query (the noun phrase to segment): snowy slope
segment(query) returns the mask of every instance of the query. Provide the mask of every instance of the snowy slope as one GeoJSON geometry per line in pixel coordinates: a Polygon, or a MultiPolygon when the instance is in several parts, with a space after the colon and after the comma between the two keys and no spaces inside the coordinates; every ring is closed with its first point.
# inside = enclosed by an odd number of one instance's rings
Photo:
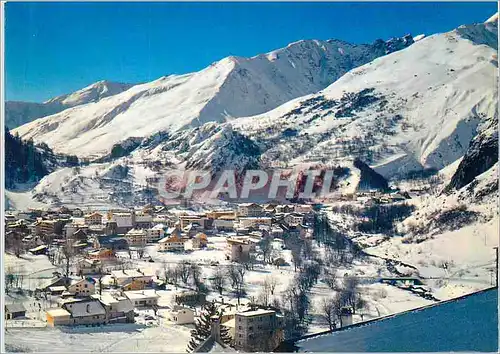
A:
{"type": "MultiPolygon", "coordinates": [[[[184,75],[164,77],[149,83],[135,86],[129,90],[100,101],[76,107],[30,123],[15,130],[24,138],[32,138],[36,141],[45,141],[57,152],[71,152],[79,156],[102,155],[108,152],[113,144],[132,136],[147,137],[159,131],[166,130],[172,131],[213,121],[222,122],[238,117],[263,113],[296,97],[315,92],[329,85],[349,70],[390,52],[404,48],[413,42],[411,35],[400,39],[393,39],[386,42],[380,40],[370,45],[356,45],[334,40],[322,41],[312,40],[293,43],[285,48],[251,58],[227,57],[198,72],[184,75]]],[[[62,102],[74,102],[74,97],[62,97],[62,102]]]]}
{"type": "Polygon", "coordinates": [[[269,112],[255,117],[241,118],[234,122],[234,126],[245,134],[258,140],[267,141],[268,151],[264,154],[263,159],[288,161],[292,163],[323,160],[337,161],[358,156],[369,162],[378,172],[387,177],[392,177],[415,169],[430,168],[441,169],[463,156],[471,139],[475,136],[480,125],[497,114],[497,62],[496,45],[497,27],[495,23],[462,26],[453,31],[424,38],[404,50],[382,57],[351,71],[319,93],[291,101],[269,112]],[[293,137],[287,137],[285,133],[293,129],[293,137]]]}
{"type": "MultiPolygon", "coordinates": [[[[409,171],[433,168],[444,171],[440,174],[446,177],[445,185],[456,170],[472,139],[487,128],[496,117],[497,107],[496,49],[484,44],[478,44],[495,35],[496,23],[468,25],[447,33],[425,37],[407,48],[376,59],[347,73],[334,83],[318,93],[297,98],[263,114],[235,119],[226,116],[223,123],[211,122],[216,115],[204,115],[209,109],[238,106],[237,100],[232,98],[227,103],[216,101],[225,94],[228,83],[243,67],[258,66],[264,61],[275,62],[302,46],[310,46],[304,53],[314,52],[316,43],[304,41],[292,44],[287,48],[249,59],[227,58],[197,73],[162,78],[153,82],[135,86],[124,92],[104,99],[98,102],[72,108],[57,115],[41,119],[18,129],[25,136],[42,136],[52,146],[64,151],[77,151],[80,156],[101,152],[108,154],[112,144],[128,137],[145,137],[129,155],[101,165],[111,169],[116,163],[129,167],[131,186],[124,186],[125,191],[137,193],[145,186],[145,176],[157,175],[170,168],[212,168],[214,172],[226,168],[242,169],[259,164],[262,168],[290,166],[324,165],[348,167],[352,174],[339,184],[344,193],[352,192],[359,182],[359,174],[353,166],[353,160],[358,157],[386,178],[404,177],[409,171]],[[196,127],[189,127],[187,121],[194,117],[196,127]]],[[[117,190],[92,180],[91,165],[76,173],[98,190],[94,193],[108,199],[117,190]]],[[[50,195],[55,194],[61,201],[67,199],[71,186],[63,191],[47,182],[40,185],[35,193],[43,198],[39,201],[50,202],[50,195]]],[[[82,192],[77,199],[83,204],[90,192],[82,192]]]]}
{"type": "Polygon", "coordinates": [[[56,97],[42,103],[14,101],[7,101],[5,105],[5,124],[11,129],[15,128],[36,119],[58,113],[68,108],[91,102],[96,102],[103,98],[111,96],[123,92],[134,85],[128,84],[111,82],[103,80],[95,83],[73,93],[56,97]]]}

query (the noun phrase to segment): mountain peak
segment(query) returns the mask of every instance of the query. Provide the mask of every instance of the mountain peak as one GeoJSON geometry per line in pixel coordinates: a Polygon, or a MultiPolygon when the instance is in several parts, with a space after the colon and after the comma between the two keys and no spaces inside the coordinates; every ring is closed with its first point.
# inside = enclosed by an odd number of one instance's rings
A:
{"type": "Polygon", "coordinates": [[[72,93],[59,96],[44,102],[46,104],[55,103],[71,107],[92,102],[96,102],[103,98],[120,93],[135,85],[124,83],[114,82],[106,80],[100,80],[72,93]]]}
{"type": "Polygon", "coordinates": [[[484,22],[487,23],[498,22],[499,14],[498,12],[496,13],[484,22]]]}

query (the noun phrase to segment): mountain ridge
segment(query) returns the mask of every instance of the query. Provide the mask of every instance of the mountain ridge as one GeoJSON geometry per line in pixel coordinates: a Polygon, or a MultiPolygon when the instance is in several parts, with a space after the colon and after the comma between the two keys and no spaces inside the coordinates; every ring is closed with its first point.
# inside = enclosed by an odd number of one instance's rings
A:
{"type": "Polygon", "coordinates": [[[339,41],[300,41],[274,51],[249,58],[227,57],[198,72],[181,75],[173,75],[140,85],[136,85],[125,91],[105,98],[94,104],[80,105],[24,125],[15,129],[23,139],[32,138],[36,141],[44,140],[56,151],[86,156],[106,154],[112,145],[132,135],[145,137],[163,130],[178,130],[212,121],[224,122],[238,117],[263,113],[296,97],[319,91],[354,67],[370,61],[391,51],[398,50],[413,43],[411,36],[406,36],[400,39],[392,39],[386,42],[379,40],[373,44],[355,45],[339,41]]]}
{"type": "Polygon", "coordinates": [[[122,92],[136,84],[129,84],[113,82],[105,80],[102,80],[85,87],[72,93],[58,96],[42,102],[8,101],[5,102],[5,124],[9,129],[13,129],[30,122],[36,119],[55,114],[72,107],[92,102],[96,102],[102,99],[122,92]]]}

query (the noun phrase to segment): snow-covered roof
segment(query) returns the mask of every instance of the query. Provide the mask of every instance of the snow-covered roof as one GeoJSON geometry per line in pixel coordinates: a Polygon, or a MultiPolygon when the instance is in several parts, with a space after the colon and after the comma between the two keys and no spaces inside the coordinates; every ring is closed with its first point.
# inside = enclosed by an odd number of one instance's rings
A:
{"type": "Polygon", "coordinates": [[[49,291],[53,292],[64,291],[66,290],[66,287],[64,286],[52,286],[54,287],[49,287],[49,291]]]}
{"type": "Polygon", "coordinates": [[[258,310],[243,312],[241,312],[236,315],[246,317],[259,316],[269,314],[275,314],[276,312],[272,310],[260,309],[256,309],[258,310]]]}
{"type": "Polygon", "coordinates": [[[64,309],[60,308],[56,308],[54,309],[50,309],[45,312],[52,317],[64,317],[72,315],[67,311],[64,309]]]}
{"type": "Polygon", "coordinates": [[[125,270],[119,270],[111,271],[112,278],[113,277],[119,279],[123,279],[135,277],[153,276],[153,273],[149,270],[141,270],[139,271],[135,269],[129,269],[125,270]]]}
{"type": "Polygon", "coordinates": [[[5,308],[6,312],[12,313],[21,312],[25,312],[26,310],[23,304],[21,303],[13,303],[9,304],[5,304],[5,308]]]}
{"type": "Polygon", "coordinates": [[[147,289],[147,290],[127,291],[123,292],[127,298],[131,300],[148,299],[155,298],[159,298],[159,296],[154,289],[147,289]]]}
{"type": "Polygon", "coordinates": [[[68,306],[68,311],[70,311],[72,317],[83,317],[97,315],[105,315],[105,309],[99,301],[84,301],[80,302],[72,303],[70,309],[68,306]]]}

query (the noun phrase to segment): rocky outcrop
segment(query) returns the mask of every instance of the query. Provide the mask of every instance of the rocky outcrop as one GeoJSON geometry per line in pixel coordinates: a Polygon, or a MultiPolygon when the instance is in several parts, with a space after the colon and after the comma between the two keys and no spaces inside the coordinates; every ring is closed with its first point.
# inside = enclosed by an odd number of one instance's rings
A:
{"type": "Polygon", "coordinates": [[[488,127],[475,137],[471,142],[468,149],[451,180],[444,190],[445,193],[450,193],[451,191],[460,189],[474,180],[474,178],[488,170],[498,161],[498,133],[497,129],[498,121],[497,117],[490,121],[488,127]]]}
{"type": "Polygon", "coordinates": [[[385,191],[389,189],[388,183],[386,179],[381,175],[376,172],[372,169],[365,163],[359,159],[355,159],[353,163],[355,167],[360,170],[360,179],[357,188],[359,190],[368,190],[375,189],[385,191]]]}

